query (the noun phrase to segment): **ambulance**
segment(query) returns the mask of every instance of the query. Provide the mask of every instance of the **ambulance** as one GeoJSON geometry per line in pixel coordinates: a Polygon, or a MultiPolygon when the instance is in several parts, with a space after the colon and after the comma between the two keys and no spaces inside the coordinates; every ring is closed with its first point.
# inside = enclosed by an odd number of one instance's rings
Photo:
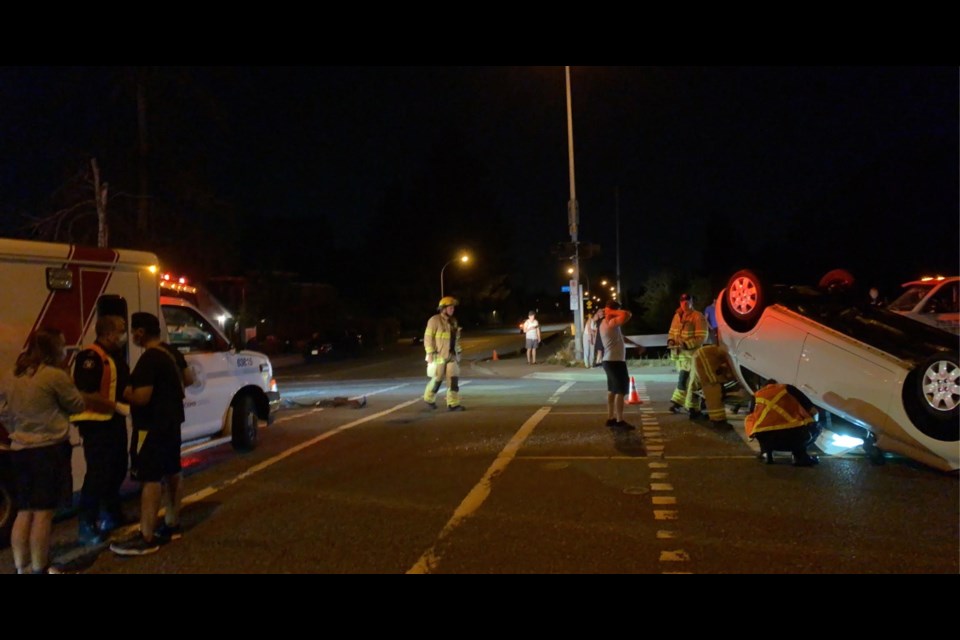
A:
{"type": "MultiPolygon", "coordinates": [[[[129,323],[133,312],[149,312],[161,319],[162,339],[182,352],[195,375],[195,383],[185,389],[185,421],[182,427],[184,451],[231,441],[235,450],[246,451],[256,447],[261,420],[269,425],[281,402],[270,359],[262,353],[242,349],[230,342],[219,322],[213,321],[191,302],[192,287],[176,278],[165,279],[156,254],[141,251],[92,247],[0,238],[0,376],[12,370],[32,331],[48,325],[64,332],[70,364],[77,353],[95,340],[95,325],[100,315],[121,315],[129,323]]],[[[7,544],[15,512],[8,434],[0,425],[0,544],[7,544]]],[[[85,469],[78,429],[71,427],[73,489],[79,492],[85,469]]],[[[124,354],[132,370],[143,351],[128,339],[124,354]]]]}

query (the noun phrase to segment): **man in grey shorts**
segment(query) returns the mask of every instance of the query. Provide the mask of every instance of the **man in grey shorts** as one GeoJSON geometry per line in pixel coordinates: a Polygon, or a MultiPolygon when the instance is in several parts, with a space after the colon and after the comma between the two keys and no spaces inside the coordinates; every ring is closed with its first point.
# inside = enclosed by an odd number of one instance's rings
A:
{"type": "Polygon", "coordinates": [[[632,316],[631,312],[621,309],[621,305],[615,299],[607,302],[604,309],[600,312],[602,319],[597,330],[603,345],[603,358],[601,363],[607,377],[607,404],[608,414],[605,426],[630,431],[636,427],[624,421],[623,416],[625,397],[629,390],[629,380],[626,362],[626,347],[621,328],[632,316]]]}
{"type": "Polygon", "coordinates": [[[525,334],[525,345],[528,364],[536,364],[536,352],[542,338],[539,323],[536,319],[534,310],[528,311],[528,318],[523,324],[522,328],[525,334]]]}

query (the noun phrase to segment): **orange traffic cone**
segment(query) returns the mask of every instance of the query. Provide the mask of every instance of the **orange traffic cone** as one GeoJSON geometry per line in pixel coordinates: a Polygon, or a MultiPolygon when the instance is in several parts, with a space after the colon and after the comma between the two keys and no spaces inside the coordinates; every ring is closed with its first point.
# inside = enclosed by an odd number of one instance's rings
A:
{"type": "Polygon", "coordinates": [[[636,388],[635,381],[633,375],[630,378],[630,390],[628,398],[626,401],[626,404],[636,405],[643,404],[643,403],[639,396],[636,388]]]}
{"type": "Polygon", "coordinates": [[[496,350],[494,349],[492,353],[492,360],[494,361],[498,361],[499,359],[498,355],[496,350]]]}

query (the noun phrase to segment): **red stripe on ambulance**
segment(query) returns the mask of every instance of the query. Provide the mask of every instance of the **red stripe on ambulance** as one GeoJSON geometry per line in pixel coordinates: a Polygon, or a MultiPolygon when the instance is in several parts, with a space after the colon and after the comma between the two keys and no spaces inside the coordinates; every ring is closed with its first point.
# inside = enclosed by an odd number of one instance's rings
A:
{"type": "Polygon", "coordinates": [[[68,269],[72,272],[74,285],[71,289],[50,291],[39,316],[35,322],[31,333],[44,325],[63,330],[67,347],[79,347],[94,318],[97,301],[106,289],[113,272],[113,268],[119,260],[119,253],[112,249],[89,247],[81,247],[72,245],[63,268],[68,269]],[[84,267],[84,263],[93,261],[112,265],[107,268],[84,267]]]}

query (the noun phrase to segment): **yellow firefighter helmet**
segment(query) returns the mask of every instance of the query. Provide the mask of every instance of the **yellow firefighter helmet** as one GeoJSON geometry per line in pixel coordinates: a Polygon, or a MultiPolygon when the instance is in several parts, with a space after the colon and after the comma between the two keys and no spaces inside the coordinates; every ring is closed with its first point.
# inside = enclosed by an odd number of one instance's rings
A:
{"type": "Polygon", "coordinates": [[[438,310],[442,310],[444,308],[448,306],[456,306],[459,304],[457,299],[451,296],[445,296],[440,299],[438,306],[438,310]]]}

